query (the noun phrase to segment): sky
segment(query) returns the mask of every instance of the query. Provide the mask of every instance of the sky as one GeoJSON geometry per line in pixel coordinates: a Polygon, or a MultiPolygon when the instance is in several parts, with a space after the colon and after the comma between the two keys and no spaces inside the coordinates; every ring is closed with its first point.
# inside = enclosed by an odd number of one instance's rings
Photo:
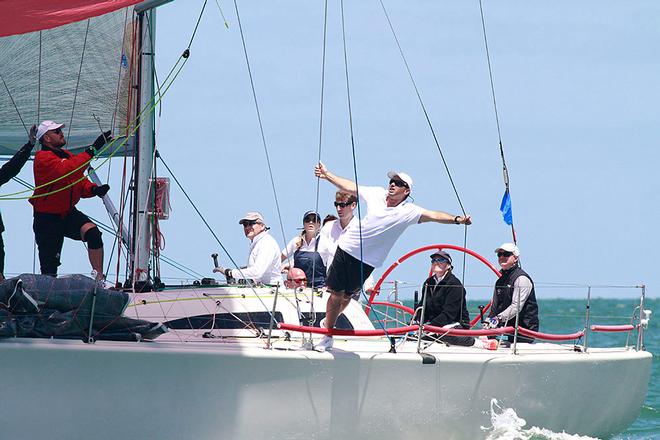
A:
{"type": "MultiPolygon", "coordinates": [[[[538,297],[585,298],[590,285],[594,296],[636,297],[640,290],[628,286],[647,284],[647,296],[660,297],[660,274],[656,267],[660,236],[656,228],[660,217],[659,139],[660,65],[660,3],[653,1],[484,1],[484,12],[503,147],[509,170],[514,219],[523,266],[534,280],[538,297]]],[[[230,27],[226,28],[215,0],[208,3],[185,66],[164,97],[157,123],[157,148],[233,258],[242,265],[247,259],[249,244],[237,222],[246,211],[261,211],[281,246],[298,232],[303,214],[317,205],[317,183],[312,171],[319,156],[332,172],[354,180],[354,173],[339,1],[329,1],[328,10],[322,143],[319,154],[323,1],[239,1],[239,10],[279,206],[278,215],[233,2],[218,1],[230,27]]],[[[495,263],[494,248],[511,239],[511,228],[502,221],[499,206],[504,189],[496,123],[478,1],[384,1],[466,212],[474,217],[467,233],[467,246],[495,263]]],[[[346,2],[344,11],[352,128],[359,184],[385,186],[389,170],[405,171],[414,178],[413,202],[430,209],[461,215],[461,208],[378,0],[346,2]]],[[[219,251],[221,264],[228,266],[230,261],[173,182],[170,219],[160,222],[167,256],[206,276],[213,276],[210,254],[219,251]]],[[[188,43],[203,2],[188,0],[170,3],[158,9],[156,54],[158,78],[164,78],[188,43]]],[[[2,201],[7,275],[33,271],[31,208],[25,201],[2,201]]],[[[375,270],[377,278],[399,255],[428,244],[465,244],[463,226],[426,224],[410,227],[391,250],[385,266],[375,270]]],[[[453,252],[455,271],[468,287],[468,298],[489,298],[495,278],[484,265],[469,257],[463,274],[462,256],[453,252]]],[[[409,298],[428,273],[428,253],[416,256],[397,268],[389,279],[405,282],[399,295],[409,298]]],[[[61,273],[90,271],[82,244],[65,241],[61,273]]],[[[121,160],[114,160],[110,168],[99,170],[103,180],[109,179],[113,199],[119,200],[121,160]]],[[[319,188],[318,208],[322,215],[333,213],[334,187],[323,180],[319,188]]],[[[98,198],[80,201],[79,209],[108,223],[98,198]]],[[[163,278],[174,284],[187,275],[162,264],[163,278]]],[[[33,182],[29,163],[19,177],[33,182]]],[[[3,193],[18,187],[13,181],[2,188],[3,193]]],[[[107,249],[112,239],[104,234],[107,249]]],[[[159,164],[160,175],[169,176],[159,164]]]]}

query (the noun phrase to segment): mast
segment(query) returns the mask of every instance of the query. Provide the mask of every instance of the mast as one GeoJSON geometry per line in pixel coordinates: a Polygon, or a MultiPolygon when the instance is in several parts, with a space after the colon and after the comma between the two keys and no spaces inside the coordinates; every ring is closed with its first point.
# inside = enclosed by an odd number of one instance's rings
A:
{"type": "Polygon", "coordinates": [[[152,98],[154,94],[154,58],[155,24],[156,13],[154,9],[138,11],[140,45],[139,46],[138,91],[138,100],[137,107],[142,114],[137,135],[137,141],[133,214],[133,231],[132,264],[130,277],[134,288],[139,291],[150,290],[151,286],[149,270],[151,235],[151,224],[149,216],[150,208],[153,198],[151,180],[153,168],[154,146],[154,114],[149,108],[152,104],[152,98]]]}

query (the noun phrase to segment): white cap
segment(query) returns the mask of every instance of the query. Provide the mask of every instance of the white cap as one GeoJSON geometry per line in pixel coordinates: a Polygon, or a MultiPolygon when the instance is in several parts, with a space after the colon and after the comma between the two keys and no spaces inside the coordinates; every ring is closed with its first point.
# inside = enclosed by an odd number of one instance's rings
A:
{"type": "Polygon", "coordinates": [[[391,179],[396,178],[400,179],[401,180],[407,184],[409,189],[412,190],[413,185],[413,181],[411,177],[407,174],[403,172],[395,171],[390,171],[387,173],[387,177],[391,179]]]}
{"type": "Polygon", "coordinates": [[[514,256],[519,257],[520,253],[519,249],[515,244],[511,243],[503,243],[503,244],[496,249],[495,248],[495,253],[499,252],[500,251],[511,252],[514,256]]]}
{"type": "Polygon", "coordinates": [[[46,120],[42,122],[41,122],[38,127],[36,137],[37,140],[40,140],[47,131],[53,130],[58,128],[62,128],[66,125],[62,123],[57,123],[51,120],[46,120]]]}
{"type": "Polygon", "coordinates": [[[262,215],[258,212],[248,212],[239,220],[239,224],[243,224],[246,222],[253,221],[257,221],[263,224],[265,223],[262,215]]]}

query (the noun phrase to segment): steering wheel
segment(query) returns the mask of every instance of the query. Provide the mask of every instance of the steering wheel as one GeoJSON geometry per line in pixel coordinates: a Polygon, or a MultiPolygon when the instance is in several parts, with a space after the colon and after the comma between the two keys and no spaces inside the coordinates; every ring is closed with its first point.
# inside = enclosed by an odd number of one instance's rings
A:
{"type": "MultiPolygon", "coordinates": [[[[370,312],[372,303],[376,295],[378,295],[382,284],[396,267],[411,257],[420,253],[432,250],[441,250],[446,249],[453,250],[465,253],[475,258],[484,264],[500,278],[501,274],[498,269],[494,266],[485,258],[479,254],[469,249],[459,246],[447,244],[436,244],[421,247],[407,253],[395,261],[383,274],[379,279],[372,290],[369,300],[365,308],[365,312],[368,316],[370,312]]],[[[474,326],[478,321],[480,317],[478,316],[470,323],[470,327],[474,326]]],[[[485,312],[491,306],[490,301],[484,309],[485,312]]]]}

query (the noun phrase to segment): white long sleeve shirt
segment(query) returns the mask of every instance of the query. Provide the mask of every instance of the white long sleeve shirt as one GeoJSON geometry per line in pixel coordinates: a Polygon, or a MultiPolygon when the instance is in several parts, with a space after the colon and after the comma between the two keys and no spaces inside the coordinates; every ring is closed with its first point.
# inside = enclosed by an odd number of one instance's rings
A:
{"type": "Polygon", "coordinates": [[[239,279],[250,279],[265,284],[280,284],[282,280],[280,269],[280,248],[276,241],[266,230],[257,235],[251,243],[247,267],[239,270],[236,269],[232,270],[232,277],[239,279]]]}

